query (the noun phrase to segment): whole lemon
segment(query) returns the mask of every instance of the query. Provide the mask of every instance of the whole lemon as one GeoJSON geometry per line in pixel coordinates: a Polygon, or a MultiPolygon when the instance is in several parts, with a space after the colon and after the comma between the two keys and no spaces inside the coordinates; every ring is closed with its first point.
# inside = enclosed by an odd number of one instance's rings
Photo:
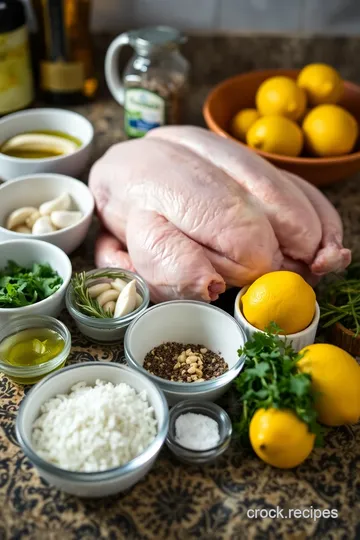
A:
{"type": "Polygon", "coordinates": [[[303,421],[299,419],[295,413],[289,410],[285,410],[270,408],[268,409],[258,409],[254,415],[250,423],[249,434],[251,444],[256,454],[265,462],[275,467],[286,469],[295,467],[301,464],[310,454],[314,446],[315,440],[315,435],[310,432],[307,425],[303,421]]]}
{"type": "Polygon", "coordinates": [[[248,289],[242,297],[242,311],[248,322],[260,330],[264,330],[268,327],[270,322],[275,322],[281,329],[283,334],[292,334],[303,330],[311,323],[315,313],[316,303],[316,298],[314,290],[305,281],[301,276],[293,272],[287,271],[275,271],[264,275],[256,280],[248,289]]]}
{"type": "Polygon", "coordinates": [[[236,114],[232,120],[231,125],[231,133],[238,139],[244,142],[246,141],[246,134],[251,126],[260,116],[259,112],[253,108],[247,108],[240,111],[236,114]]]}
{"type": "Polygon", "coordinates": [[[319,393],[315,403],[319,421],[328,426],[337,426],[345,424],[353,424],[358,422],[360,418],[360,367],[354,358],[342,349],[333,345],[318,343],[306,347],[299,352],[305,356],[298,363],[299,371],[311,374],[313,390],[319,393]]]}
{"type": "Polygon", "coordinates": [[[336,105],[319,105],[310,111],[306,116],[303,123],[303,129],[306,147],[313,155],[321,157],[327,157],[344,155],[350,153],[355,145],[358,134],[358,124],[354,117],[347,111],[343,108],[336,105]]]}
{"type": "Polygon", "coordinates": [[[264,81],[259,87],[256,94],[256,106],[261,115],[280,115],[296,121],[302,116],[306,107],[306,95],[303,89],[299,87],[293,79],[283,76],[275,76],[264,81]]]}
{"type": "Polygon", "coordinates": [[[246,140],[249,146],[256,149],[271,153],[295,157],[300,154],[303,146],[303,133],[297,124],[287,118],[279,116],[266,116],[258,119],[250,128],[247,133],[246,140]]]}
{"type": "Polygon", "coordinates": [[[332,67],[326,64],[320,63],[308,64],[303,68],[298,76],[297,83],[299,87],[303,88],[307,96],[309,104],[313,106],[324,104],[334,104],[338,102],[342,96],[343,92],[343,80],[337,71],[332,67]]]}

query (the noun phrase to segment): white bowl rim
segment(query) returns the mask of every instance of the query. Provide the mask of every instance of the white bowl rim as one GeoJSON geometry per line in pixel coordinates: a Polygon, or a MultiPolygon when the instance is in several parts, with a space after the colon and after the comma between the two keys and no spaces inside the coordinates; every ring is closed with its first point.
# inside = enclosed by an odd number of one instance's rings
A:
{"type": "Polygon", "coordinates": [[[18,158],[13,156],[9,156],[0,152],[0,156],[2,160],[24,164],[49,162],[53,162],[65,159],[71,155],[75,155],[80,151],[89,146],[89,144],[94,140],[94,128],[90,121],[84,116],[74,111],[56,108],[46,108],[41,108],[28,109],[16,112],[7,115],[3,118],[0,119],[0,128],[7,123],[11,122],[15,118],[27,116],[35,116],[40,113],[42,115],[46,113],[53,114],[61,113],[71,115],[75,117],[80,118],[87,124],[90,134],[82,143],[76,151],[71,154],[68,154],[46,158],[18,158]]]}
{"type": "MultiPolygon", "coordinates": [[[[320,317],[320,308],[316,300],[315,307],[315,313],[311,323],[307,327],[301,331],[296,333],[288,334],[279,334],[279,336],[289,339],[289,340],[302,337],[314,330],[314,328],[318,326],[320,317]]],[[[239,300],[247,290],[250,285],[248,285],[241,288],[238,293],[235,300],[235,308],[236,312],[241,320],[249,327],[255,332],[259,332],[264,333],[264,331],[257,328],[247,321],[242,312],[240,308],[240,304],[239,300]]]]}
{"type": "Polygon", "coordinates": [[[201,301],[191,300],[174,300],[170,301],[164,302],[155,305],[147,309],[131,322],[126,331],[124,339],[124,352],[126,360],[138,371],[150,379],[157,385],[164,389],[167,394],[177,395],[184,392],[191,394],[193,389],[199,394],[214,390],[223,386],[231,381],[243,367],[245,360],[245,356],[241,355],[236,363],[224,373],[218,377],[206,381],[189,383],[185,382],[170,381],[151,374],[134,359],[129,349],[129,336],[134,327],[141,318],[147,315],[154,310],[170,304],[193,305],[205,307],[210,310],[214,310],[219,312],[237,326],[245,344],[247,340],[244,330],[236,319],[227,312],[216,306],[201,301]]]}
{"type": "MultiPolygon", "coordinates": [[[[91,202],[91,206],[87,212],[82,216],[81,220],[76,223],[75,224],[60,230],[53,231],[39,235],[40,236],[46,238],[52,236],[57,236],[59,233],[70,232],[80,225],[94,213],[95,207],[95,201],[92,193],[88,186],[83,182],[73,177],[57,173],[34,173],[25,175],[15,178],[0,185],[0,196],[1,194],[1,190],[6,189],[10,189],[18,183],[28,180],[49,177],[60,180],[65,178],[79,185],[80,184],[89,194],[91,202]]],[[[32,233],[19,233],[10,230],[0,225],[0,231],[6,231],[6,233],[12,233],[18,235],[20,240],[22,238],[27,239],[38,239],[33,237],[32,233]]]]}
{"type": "Polygon", "coordinates": [[[5,245],[24,243],[38,244],[40,243],[45,246],[51,251],[51,250],[60,252],[67,267],[67,276],[63,278],[63,282],[59,289],[50,296],[40,301],[30,305],[16,308],[0,308],[0,315],[9,314],[20,315],[25,314],[36,306],[45,306],[45,304],[49,304],[54,298],[62,294],[69,284],[72,274],[72,267],[70,259],[62,249],[53,244],[38,239],[22,238],[24,239],[9,240],[0,243],[0,250],[5,245]]]}
{"type": "Polygon", "coordinates": [[[164,414],[164,420],[161,426],[158,427],[158,431],[154,439],[146,449],[136,457],[125,464],[124,465],[98,472],[80,472],[67,470],[57,466],[45,460],[39,456],[33,448],[29,438],[23,434],[22,429],[19,428],[24,411],[27,406],[29,396],[41,390],[41,387],[47,384],[53,379],[59,376],[64,372],[83,368],[84,367],[99,367],[99,363],[103,369],[119,369],[125,371],[130,371],[136,373],[136,371],[125,365],[121,364],[91,361],[68,366],[48,375],[35,385],[27,394],[20,405],[16,421],[15,429],[17,438],[25,454],[34,465],[48,473],[58,477],[60,475],[64,480],[82,483],[112,480],[118,477],[129,474],[136,471],[140,467],[146,464],[160,449],[164,443],[168,431],[169,421],[169,417],[168,406],[164,395],[161,389],[142,375],[136,374],[139,378],[146,381],[152,385],[159,396],[162,403],[164,414]]]}

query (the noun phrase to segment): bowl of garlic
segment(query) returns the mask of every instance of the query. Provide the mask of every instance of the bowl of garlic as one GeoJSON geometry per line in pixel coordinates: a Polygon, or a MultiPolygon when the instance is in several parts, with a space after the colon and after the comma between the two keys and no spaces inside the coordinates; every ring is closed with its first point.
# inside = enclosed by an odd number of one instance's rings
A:
{"type": "Polygon", "coordinates": [[[40,173],[21,177],[0,185],[0,241],[14,240],[23,237],[42,240],[54,244],[68,254],[72,253],[84,241],[91,223],[94,210],[94,199],[88,187],[80,181],[68,176],[49,173],[40,173]]]}
{"type": "Polygon", "coordinates": [[[66,306],[68,311],[81,333],[96,342],[112,342],[121,341],[124,337],[126,330],[132,321],[147,309],[150,301],[150,294],[148,286],[141,276],[128,270],[115,268],[104,268],[75,274],[72,279],[66,293],[66,306]]]}

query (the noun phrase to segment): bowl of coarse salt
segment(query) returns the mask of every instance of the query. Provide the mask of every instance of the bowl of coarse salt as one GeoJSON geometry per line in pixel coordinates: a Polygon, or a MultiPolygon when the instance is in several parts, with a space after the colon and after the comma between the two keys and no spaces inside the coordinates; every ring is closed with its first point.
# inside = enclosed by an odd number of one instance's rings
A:
{"type": "Polygon", "coordinates": [[[23,451],[36,468],[41,478],[65,492],[82,497],[96,498],[114,494],[126,490],[143,478],[151,468],[165,440],[168,429],[168,407],[163,393],[146,377],[123,365],[100,362],[88,362],[67,367],[46,377],[31,390],[21,404],[16,423],[16,434],[23,451]]]}

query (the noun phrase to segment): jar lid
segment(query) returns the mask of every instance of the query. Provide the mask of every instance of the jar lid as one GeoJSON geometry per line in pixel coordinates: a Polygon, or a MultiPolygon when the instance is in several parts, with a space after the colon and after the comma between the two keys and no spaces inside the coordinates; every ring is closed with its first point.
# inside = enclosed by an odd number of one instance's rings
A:
{"type": "Polygon", "coordinates": [[[161,48],[173,44],[179,44],[185,42],[186,40],[185,36],[178,30],[167,26],[158,26],[154,27],[148,27],[131,32],[132,41],[135,47],[147,47],[145,48],[157,47],[161,48]]]}
{"type": "Polygon", "coordinates": [[[0,34],[3,33],[11,32],[24,25],[26,21],[24,5],[18,0],[0,0],[0,34]]]}

